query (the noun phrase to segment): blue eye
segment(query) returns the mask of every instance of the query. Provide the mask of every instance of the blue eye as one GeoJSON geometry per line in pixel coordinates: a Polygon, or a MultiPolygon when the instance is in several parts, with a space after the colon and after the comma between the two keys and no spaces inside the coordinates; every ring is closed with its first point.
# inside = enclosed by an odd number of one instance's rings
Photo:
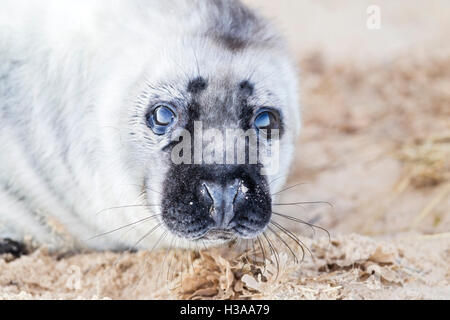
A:
{"type": "Polygon", "coordinates": [[[280,126],[278,114],[271,110],[264,109],[258,113],[254,120],[254,126],[259,130],[264,130],[279,129],[280,126]]]}
{"type": "Polygon", "coordinates": [[[176,115],[172,108],[166,105],[157,105],[147,116],[147,124],[152,130],[155,134],[160,135],[164,135],[175,123],[177,119],[176,115]]]}

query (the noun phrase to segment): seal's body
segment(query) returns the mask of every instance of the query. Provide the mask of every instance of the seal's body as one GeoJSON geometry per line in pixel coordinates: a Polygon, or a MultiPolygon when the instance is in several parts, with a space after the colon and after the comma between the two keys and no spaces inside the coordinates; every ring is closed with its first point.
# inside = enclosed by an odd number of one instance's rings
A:
{"type": "Polygon", "coordinates": [[[295,73],[278,36],[267,23],[239,2],[222,0],[183,0],[53,1],[3,0],[0,19],[0,238],[22,240],[27,236],[39,243],[58,248],[70,245],[100,249],[118,249],[133,246],[147,248],[157,245],[186,246],[190,241],[237,237],[253,237],[264,229],[270,218],[272,196],[284,182],[299,126],[295,73]],[[256,171],[264,165],[174,164],[170,156],[174,146],[170,139],[176,131],[194,129],[194,122],[201,122],[204,128],[216,128],[221,132],[229,128],[280,128],[280,171],[264,177],[256,171]],[[125,226],[116,232],[92,238],[125,226]]]}

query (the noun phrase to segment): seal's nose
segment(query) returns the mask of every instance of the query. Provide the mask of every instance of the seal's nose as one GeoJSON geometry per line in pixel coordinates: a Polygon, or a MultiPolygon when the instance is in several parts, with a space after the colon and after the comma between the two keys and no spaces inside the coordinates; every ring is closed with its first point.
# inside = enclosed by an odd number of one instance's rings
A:
{"type": "Polygon", "coordinates": [[[224,184],[213,182],[203,182],[201,192],[206,198],[207,196],[212,204],[210,208],[210,214],[215,222],[215,227],[222,229],[230,229],[233,227],[231,222],[234,216],[234,205],[241,186],[239,178],[235,180],[224,184]]]}

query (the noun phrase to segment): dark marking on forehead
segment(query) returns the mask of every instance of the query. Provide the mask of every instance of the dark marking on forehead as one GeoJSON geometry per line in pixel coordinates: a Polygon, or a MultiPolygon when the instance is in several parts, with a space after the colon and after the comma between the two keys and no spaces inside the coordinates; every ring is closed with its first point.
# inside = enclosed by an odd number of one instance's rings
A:
{"type": "Polygon", "coordinates": [[[187,91],[191,93],[195,94],[199,93],[207,88],[207,82],[204,78],[200,77],[198,77],[190,81],[187,87],[187,91]]]}
{"type": "Polygon", "coordinates": [[[221,35],[219,38],[219,42],[223,44],[225,48],[229,49],[229,50],[234,52],[239,51],[244,49],[248,46],[248,42],[245,40],[241,38],[231,34],[224,34],[226,35],[221,35]]]}
{"type": "Polygon", "coordinates": [[[243,80],[239,85],[240,90],[243,95],[247,96],[247,97],[252,95],[254,91],[254,85],[250,82],[247,80],[243,80]]]}
{"type": "Polygon", "coordinates": [[[206,2],[211,6],[210,15],[206,21],[207,26],[205,36],[212,37],[213,41],[221,47],[234,53],[243,51],[250,47],[263,47],[272,48],[281,45],[280,39],[264,18],[262,18],[245,5],[239,0],[211,0],[206,2]]]}
{"type": "Polygon", "coordinates": [[[219,0],[211,1],[216,8],[213,12],[216,14],[212,17],[210,34],[214,35],[217,42],[225,48],[233,52],[241,51],[249,46],[253,41],[257,33],[258,33],[264,28],[262,24],[252,11],[239,1],[219,0]]]}

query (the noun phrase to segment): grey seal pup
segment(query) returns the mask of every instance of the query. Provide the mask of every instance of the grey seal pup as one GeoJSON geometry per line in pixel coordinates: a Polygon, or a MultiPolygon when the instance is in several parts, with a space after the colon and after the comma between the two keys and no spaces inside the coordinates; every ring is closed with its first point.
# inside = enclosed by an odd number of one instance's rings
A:
{"type": "MultiPolygon", "coordinates": [[[[295,141],[300,129],[300,118],[295,65],[289,55],[283,39],[269,22],[237,0],[95,0],[41,0],[2,0],[0,18],[0,235],[4,247],[17,249],[24,240],[54,249],[85,248],[100,250],[121,250],[126,248],[187,247],[198,241],[213,245],[238,238],[252,239],[264,232],[271,218],[274,199],[284,183],[292,160],[295,141]],[[207,138],[228,138],[228,130],[254,131],[258,139],[258,150],[278,142],[267,157],[279,160],[276,170],[263,172],[268,163],[259,159],[251,164],[247,152],[243,163],[223,161],[229,143],[215,143],[209,160],[202,157],[207,138]],[[203,131],[203,139],[195,139],[195,129],[203,131]],[[263,131],[268,140],[261,139],[263,131]]],[[[247,136],[244,144],[250,151],[251,137],[247,136]]]]}

